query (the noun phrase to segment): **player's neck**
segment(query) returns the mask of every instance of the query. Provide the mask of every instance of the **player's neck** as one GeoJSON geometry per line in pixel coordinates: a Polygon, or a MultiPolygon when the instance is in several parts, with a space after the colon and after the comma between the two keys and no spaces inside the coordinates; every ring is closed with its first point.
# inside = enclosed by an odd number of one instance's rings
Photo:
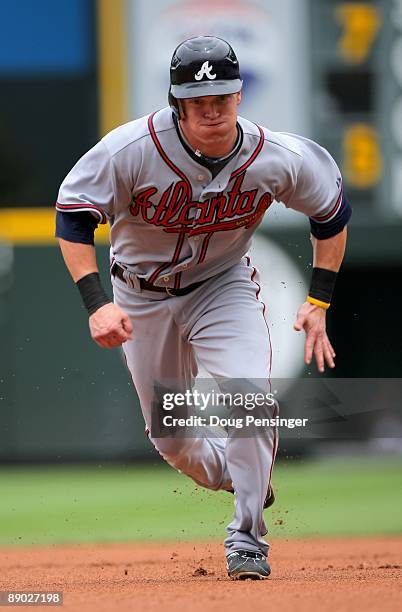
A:
{"type": "Polygon", "coordinates": [[[208,157],[215,158],[220,158],[228,156],[233,151],[238,139],[238,132],[237,125],[224,137],[206,142],[204,140],[197,138],[197,135],[187,128],[187,126],[181,120],[178,125],[182,135],[189,146],[193,149],[196,154],[201,154],[208,157]]]}

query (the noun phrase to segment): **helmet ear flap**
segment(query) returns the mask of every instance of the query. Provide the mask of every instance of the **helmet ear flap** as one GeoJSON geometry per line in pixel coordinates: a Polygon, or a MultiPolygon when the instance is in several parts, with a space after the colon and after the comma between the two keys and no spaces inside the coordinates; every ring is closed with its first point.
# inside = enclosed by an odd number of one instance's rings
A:
{"type": "Polygon", "coordinates": [[[171,88],[169,88],[168,99],[169,105],[172,109],[177,118],[180,119],[184,117],[184,112],[183,107],[179,100],[175,97],[173,95],[171,92],[171,88]]]}
{"type": "Polygon", "coordinates": [[[169,105],[172,109],[174,113],[178,116],[179,115],[179,111],[177,99],[173,96],[171,92],[171,88],[169,88],[168,97],[168,101],[169,105]]]}

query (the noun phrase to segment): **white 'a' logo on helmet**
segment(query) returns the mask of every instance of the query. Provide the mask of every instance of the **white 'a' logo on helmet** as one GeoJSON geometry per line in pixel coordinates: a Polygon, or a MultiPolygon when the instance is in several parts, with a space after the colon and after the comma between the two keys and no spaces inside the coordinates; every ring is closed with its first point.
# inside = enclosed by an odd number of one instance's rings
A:
{"type": "Polygon", "coordinates": [[[209,61],[205,61],[202,65],[199,71],[194,75],[196,81],[201,81],[204,75],[209,79],[212,80],[216,78],[216,74],[212,74],[213,67],[209,65],[209,61]]]}

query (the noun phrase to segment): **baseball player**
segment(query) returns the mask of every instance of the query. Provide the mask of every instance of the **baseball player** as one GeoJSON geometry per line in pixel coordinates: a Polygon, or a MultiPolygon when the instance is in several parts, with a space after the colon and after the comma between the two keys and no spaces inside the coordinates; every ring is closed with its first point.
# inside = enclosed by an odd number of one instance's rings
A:
{"type": "MultiPolygon", "coordinates": [[[[252,389],[269,390],[272,351],[267,320],[269,309],[259,299],[259,275],[247,254],[254,233],[275,199],[309,217],[314,257],[310,291],[298,312],[294,330],[305,331],[305,363],[310,364],[314,355],[320,373],[326,364],[333,369],[335,353],[326,333],[326,316],[345,249],[346,226],[352,212],[343,192],[340,171],[329,153],[313,141],[289,133],[275,133],[238,116],[242,85],[238,61],[232,47],[221,38],[202,36],[183,41],[174,52],[170,69],[169,106],[111,131],[80,159],[63,181],[58,195],[56,229],[64,259],[88,311],[91,336],[99,346],[107,348],[122,347],[139,399],[150,439],[166,462],[206,488],[234,492],[234,514],[225,543],[228,575],[234,579],[265,579],[270,573],[263,510],[275,501],[270,481],[278,442],[276,428],[266,427],[261,434],[249,436],[165,436],[153,431],[154,412],[162,411],[161,388],[181,392],[192,388],[198,362],[226,389],[244,394],[252,389]],[[112,302],[100,283],[94,248],[94,231],[98,223],[110,223],[112,302]]],[[[268,410],[267,414],[276,415],[276,404],[268,410]]]]}

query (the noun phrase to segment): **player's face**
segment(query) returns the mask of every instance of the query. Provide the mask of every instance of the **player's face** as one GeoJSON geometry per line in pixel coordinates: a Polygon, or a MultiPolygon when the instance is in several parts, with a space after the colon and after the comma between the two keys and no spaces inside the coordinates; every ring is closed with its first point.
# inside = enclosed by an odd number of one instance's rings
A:
{"type": "Polygon", "coordinates": [[[188,138],[191,144],[196,143],[198,148],[207,154],[210,147],[215,147],[217,157],[226,153],[218,150],[218,149],[224,146],[226,142],[231,142],[237,137],[237,108],[241,99],[241,93],[239,93],[215,96],[206,96],[181,100],[183,115],[181,120],[181,124],[186,137],[188,138]]]}

